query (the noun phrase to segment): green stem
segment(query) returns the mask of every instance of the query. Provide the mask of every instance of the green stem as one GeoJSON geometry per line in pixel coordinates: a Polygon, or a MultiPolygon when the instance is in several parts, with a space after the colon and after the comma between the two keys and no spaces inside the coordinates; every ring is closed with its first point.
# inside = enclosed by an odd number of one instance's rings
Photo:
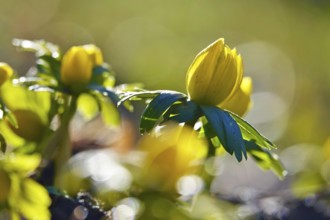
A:
{"type": "Polygon", "coordinates": [[[77,105],[77,96],[70,96],[65,99],[65,105],[66,107],[60,119],[60,125],[58,129],[50,136],[52,137],[47,138],[41,148],[42,152],[43,159],[47,160],[48,161],[54,159],[54,158],[56,154],[60,154],[64,153],[61,151],[70,152],[71,152],[71,148],[69,144],[69,138],[70,140],[69,133],[69,128],[70,122],[76,111],[77,105]]]}
{"type": "Polygon", "coordinates": [[[3,154],[6,152],[7,146],[5,138],[3,137],[1,133],[0,134],[0,148],[3,154]]]}
{"type": "Polygon", "coordinates": [[[213,156],[215,156],[216,152],[216,148],[214,147],[210,137],[205,138],[207,139],[208,145],[208,151],[207,158],[209,158],[213,156]]]}

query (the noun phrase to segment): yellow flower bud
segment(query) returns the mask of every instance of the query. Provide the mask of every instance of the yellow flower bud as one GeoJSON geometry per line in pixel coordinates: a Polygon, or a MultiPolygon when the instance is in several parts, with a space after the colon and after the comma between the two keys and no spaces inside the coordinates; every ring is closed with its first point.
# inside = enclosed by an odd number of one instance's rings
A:
{"type": "Polygon", "coordinates": [[[92,61],[91,57],[83,46],[74,46],[69,49],[64,55],[62,60],[61,69],[61,80],[66,86],[70,86],[74,90],[78,90],[84,87],[90,80],[92,76],[93,61],[92,61]]]}
{"type": "Polygon", "coordinates": [[[235,92],[239,89],[243,75],[243,66],[241,56],[237,54],[236,48],[232,50],[224,43],[224,39],[219,39],[213,43],[199,53],[194,60],[188,70],[186,80],[186,86],[190,99],[198,103],[208,105],[217,105],[222,103],[231,98],[235,92]]]}
{"type": "Polygon", "coordinates": [[[175,190],[176,183],[181,176],[196,172],[196,161],[203,159],[206,155],[207,151],[207,145],[204,139],[198,138],[196,132],[189,127],[184,127],[176,125],[168,125],[159,133],[154,132],[149,135],[144,135],[139,143],[139,149],[147,154],[143,164],[141,181],[144,186],[165,191],[171,191],[175,190]]]}
{"type": "Polygon", "coordinates": [[[103,56],[101,50],[99,48],[92,44],[87,44],[89,45],[84,45],[83,47],[90,57],[91,61],[92,59],[93,66],[98,66],[103,64],[103,56]]]}
{"type": "Polygon", "coordinates": [[[5,82],[12,76],[14,71],[13,70],[7,63],[0,62],[0,85],[1,87],[4,82],[5,82]]]}
{"type": "Polygon", "coordinates": [[[235,92],[231,98],[224,102],[219,105],[220,108],[225,109],[226,109],[233,112],[242,117],[251,107],[252,105],[251,99],[252,87],[253,87],[252,83],[252,79],[249,77],[244,77],[241,84],[239,89],[235,92]]]}

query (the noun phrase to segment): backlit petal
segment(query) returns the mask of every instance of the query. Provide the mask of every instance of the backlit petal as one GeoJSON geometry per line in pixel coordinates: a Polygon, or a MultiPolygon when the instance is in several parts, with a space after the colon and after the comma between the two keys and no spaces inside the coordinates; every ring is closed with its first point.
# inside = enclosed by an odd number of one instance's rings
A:
{"type": "Polygon", "coordinates": [[[225,109],[226,109],[235,113],[240,116],[242,116],[250,109],[252,104],[251,100],[252,86],[253,88],[252,79],[249,77],[244,77],[241,84],[239,89],[231,96],[231,98],[224,102],[219,105],[220,108],[225,109]]]}

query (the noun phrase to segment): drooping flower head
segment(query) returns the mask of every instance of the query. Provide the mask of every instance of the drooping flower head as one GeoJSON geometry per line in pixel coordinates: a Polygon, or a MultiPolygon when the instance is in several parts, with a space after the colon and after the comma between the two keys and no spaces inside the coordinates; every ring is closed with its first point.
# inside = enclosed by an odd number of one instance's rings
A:
{"type": "MultiPolygon", "coordinates": [[[[190,99],[200,104],[207,105],[211,105],[226,106],[230,100],[234,97],[237,92],[239,92],[243,77],[243,65],[241,56],[237,53],[236,49],[231,49],[224,43],[224,39],[221,38],[216,41],[207,47],[198,54],[190,66],[187,73],[186,80],[186,87],[190,99]]],[[[247,109],[246,106],[242,106],[242,107],[247,109]]]]}

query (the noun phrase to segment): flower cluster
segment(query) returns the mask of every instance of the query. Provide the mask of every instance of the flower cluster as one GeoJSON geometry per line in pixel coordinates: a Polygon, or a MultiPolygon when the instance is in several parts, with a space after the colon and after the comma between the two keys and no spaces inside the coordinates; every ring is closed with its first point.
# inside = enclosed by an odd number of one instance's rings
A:
{"type": "MultiPolygon", "coordinates": [[[[47,194],[54,196],[53,187],[60,191],[55,196],[74,196],[82,190],[87,191],[101,201],[107,209],[111,209],[113,218],[129,213],[128,217],[136,219],[192,219],[191,215],[198,212],[191,202],[205,197],[211,178],[204,168],[204,163],[209,157],[220,156],[219,152],[226,151],[240,161],[250,155],[262,169],[273,170],[281,179],[285,174],[284,168],[276,155],[269,151],[275,146],[242,118],[251,107],[252,78],[243,76],[243,61],[236,49],[229,48],[222,39],[218,39],[199,53],[188,69],[186,77],[187,94],[166,90],[151,91],[143,89],[137,84],[127,84],[115,85],[115,77],[109,65],[104,62],[101,50],[96,46],[91,44],[71,47],[63,54],[57,45],[44,41],[32,41],[15,39],[13,44],[23,50],[35,52],[36,62],[27,75],[18,77],[12,67],[5,63],[0,63],[0,144],[1,148],[0,167],[0,209],[6,211],[16,218],[33,219],[37,218],[50,219],[50,199],[47,194]],[[70,128],[75,117],[82,115],[82,123],[86,123],[100,118],[106,128],[120,127],[123,116],[134,110],[132,102],[138,100],[147,103],[140,119],[140,131],[142,136],[136,146],[137,156],[132,152],[120,157],[106,151],[96,151],[78,153],[74,151],[70,128]],[[130,158],[133,153],[138,161],[134,164],[130,158]],[[183,189],[193,181],[193,189],[183,189]],[[51,174],[47,174],[47,170],[52,170],[51,174]]],[[[82,219],[73,211],[66,215],[71,219],[82,219]]],[[[52,218],[56,219],[56,214],[53,210],[52,218]]],[[[104,216],[104,212],[99,213],[104,216]]]]}

